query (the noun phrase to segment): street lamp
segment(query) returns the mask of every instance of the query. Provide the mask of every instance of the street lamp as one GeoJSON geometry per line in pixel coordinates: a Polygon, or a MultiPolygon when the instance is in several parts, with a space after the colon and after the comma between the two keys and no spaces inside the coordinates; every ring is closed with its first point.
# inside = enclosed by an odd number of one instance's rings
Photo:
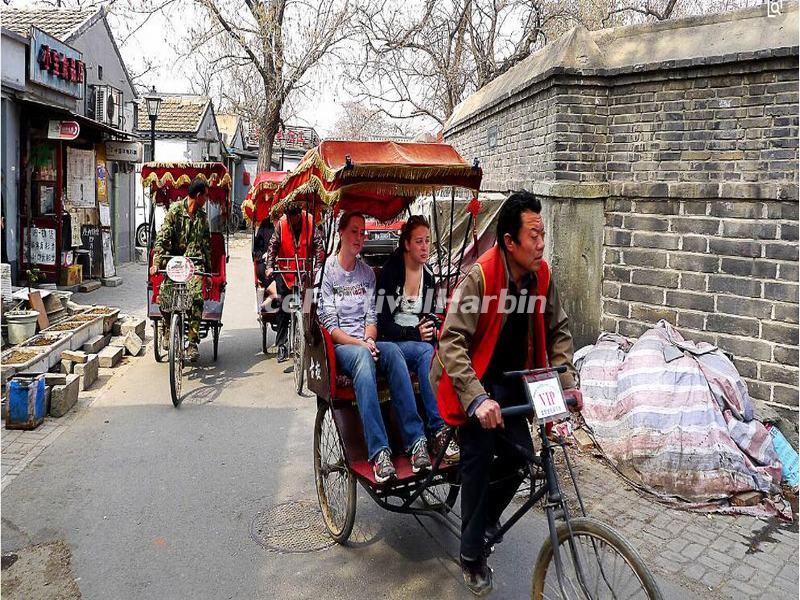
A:
{"type": "Polygon", "coordinates": [[[148,115],[151,125],[151,161],[155,161],[155,126],[162,98],[158,96],[154,85],[150,91],[149,95],[145,97],[148,115]]]}

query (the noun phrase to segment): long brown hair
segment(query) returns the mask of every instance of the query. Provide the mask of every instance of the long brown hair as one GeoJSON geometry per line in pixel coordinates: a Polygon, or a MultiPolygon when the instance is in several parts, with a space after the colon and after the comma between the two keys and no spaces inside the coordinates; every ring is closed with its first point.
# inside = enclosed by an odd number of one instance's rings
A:
{"type": "Polygon", "coordinates": [[[401,229],[399,244],[402,252],[407,252],[405,242],[410,242],[411,236],[415,228],[422,226],[430,230],[430,225],[427,219],[421,215],[411,215],[401,229]]]}
{"type": "Polygon", "coordinates": [[[337,228],[339,235],[339,240],[337,244],[335,252],[338,254],[341,248],[341,233],[349,226],[351,219],[359,217],[366,221],[364,214],[358,211],[346,211],[341,215],[337,228]]]}

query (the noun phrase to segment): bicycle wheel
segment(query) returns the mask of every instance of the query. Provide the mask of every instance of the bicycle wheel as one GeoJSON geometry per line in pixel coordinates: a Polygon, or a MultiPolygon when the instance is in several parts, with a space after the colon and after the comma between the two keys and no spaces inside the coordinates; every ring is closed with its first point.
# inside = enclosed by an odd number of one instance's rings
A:
{"type": "Polygon", "coordinates": [[[314,429],[314,472],[318,499],[324,522],[329,533],[336,542],[344,544],[351,534],[355,520],[356,504],[356,482],[346,463],[343,446],[329,406],[326,402],[319,402],[314,429]]]}
{"type": "Polygon", "coordinates": [[[170,375],[170,388],[173,405],[178,408],[182,400],[181,392],[182,384],[182,376],[184,361],[183,326],[183,318],[180,313],[176,312],[172,314],[170,329],[170,342],[169,353],[170,375]]]}
{"type": "Polygon", "coordinates": [[[212,326],[213,351],[213,360],[216,361],[218,357],[218,349],[220,333],[220,325],[218,324],[212,326]]]}
{"type": "Polygon", "coordinates": [[[136,246],[142,247],[146,247],[148,243],[149,235],[149,223],[143,223],[138,226],[135,233],[135,242],[136,246]]]}
{"type": "Polygon", "coordinates": [[[156,362],[160,362],[164,359],[163,340],[164,333],[163,330],[162,320],[153,320],[153,343],[154,357],[156,362]]]}
{"type": "Polygon", "coordinates": [[[541,547],[533,573],[532,596],[533,600],[557,600],[623,598],[661,600],[662,596],[654,577],[632,545],[610,527],[594,519],[582,517],[569,520],[575,551],[583,574],[584,590],[578,579],[569,540],[569,531],[566,523],[560,525],[557,530],[559,545],[558,549],[563,571],[563,591],[559,584],[551,541],[549,536],[541,547]]]}
{"type": "Polygon", "coordinates": [[[300,314],[295,311],[292,315],[291,333],[292,337],[292,351],[293,369],[295,388],[297,394],[301,396],[304,382],[304,346],[305,342],[300,314]]]}
{"type": "Polygon", "coordinates": [[[268,324],[263,320],[263,316],[260,321],[261,331],[261,337],[262,351],[264,355],[267,355],[267,351],[268,347],[267,342],[267,330],[268,324]]]}

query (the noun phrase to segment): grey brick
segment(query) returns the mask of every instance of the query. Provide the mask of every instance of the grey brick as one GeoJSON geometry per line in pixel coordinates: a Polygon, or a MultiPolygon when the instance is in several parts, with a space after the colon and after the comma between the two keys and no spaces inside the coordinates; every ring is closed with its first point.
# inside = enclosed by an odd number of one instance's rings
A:
{"type": "Polygon", "coordinates": [[[620,288],[620,284],[615,282],[604,281],[602,285],[602,289],[603,297],[608,298],[619,298],[620,288]]]}
{"type": "Polygon", "coordinates": [[[798,261],[798,245],[794,243],[784,243],[777,242],[773,243],[764,243],[765,255],[768,258],[781,260],[798,261]]]}
{"type": "Polygon", "coordinates": [[[770,361],[772,356],[772,346],[767,342],[751,339],[745,339],[721,334],[717,336],[717,345],[737,357],[741,357],[748,358],[759,361],[770,361]]]}
{"type": "Polygon", "coordinates": [[[692,252],[706,253],[708,250],[708,238],[700,236],[687,235],[682,238],[681,248],[685,251],[692,252]]]}
{"type": "Polygon", "coordinates": [[[637,247],[665,249],[678,249],[681,239],[677,236],[666,234],[649,233],[635,232],[633,235],[633,241],[632,246],[637,247]]]}
{"type": "Polygon", "coordinates": [[[795,325],[786,325],[778,323],[762,321],[762,338],[769,341],[789,345],[798,345],[798,327],[795,325]]]}
{"type": "Polygon", "coordinates": [[[624,246],[626,247],[631,245],[631,239],[632,235],[629,231],[606,228],[604,232],[604,244],[608,246],[624,246]]]}
{"type": "Polygon", "coordinates": [[[656,288],[626,284],[621,284],[620,289],[619,298],[623,300],[659,305],[663,304],[664,294],[664,290],[656,288]]]}
{"type": "Polygon", "coordinates": [[[714,312],[714,297],[707,294],[700,294],[681,291],[666,291],[666,306],[708,312],[714,312]]]}
{"type": "Polygon", "coordinates": [[[796,381],[795,384],[791,386],[775,385],[773,389],[773,401],[792,407],[798,407],[799,394],[796,381]]]}
{"type": "MultiPolygon", "coordinates": [[[[776,363],[798,367],[798,347],[793,347],[775,346],[773,352],[773,358],[776,363]]],[[[768,358],[763,360],[769,360],[768,358]]]]}
{"type": "Polygon", "coordinates": [[[800,320],[800,313],[798,312],[799,308],[797,304],[788,304],[776,303],[774,310],[774,320],[779,321],[797,324],[800,320]]]}
{"type": "Polygon", "coordinates": [[[750,279],[741,278],[724,275],[709,275],[708,290],[711,292],[717,292],[730,293],[743,296],[758,297],[761,295],[761,282],[750,279]]]}
{"type": "Polygon", "coordinates": [[[709,314],[707,320],[707,329],[711,331],[751,337],[757,337],[759,332],[759,322],[754,319],[718,314],[709,314]]]}
{"type": "Polygon", "coordinates": [[[706,317],[705,313],[697,312],[691,312],[683,310],[678,312],[677,317],[677,326],[680,328],[685,328],[704,331],[705,327],[705,321],[706,317]]]}
{"type": "Polygon", "coordinates": [[[798,241],[798,224],[784,224],[786,223],[780,225],[780,239],[788,241],[798,241]]]}
{"type": "Polygon", "coordinates": [[[685,271],[697,271],[709,273],[715,273],[718,269],[719,259],[715,256],[692,254],[669,253],[669,268],[685,271]]]}
{"type": "Polygon", "coordinates": [[[707,275],[687,272],[680,272],[680,281],[679,286],[681,289],[697,291],[705,291],[707,284],[707,275]]]}
{"type": "Polygon", "coordinates": [[[755,258],[761,256],[761,244],[756,242],[739,241],[717,238],[711,238],[709,241],[709,251],[716,254],[739,257],[749,256],[755,258]]]}
{"type": "Polygon", "coordinates": [[[630,313],[631,318],[649,323],[654,324],[663,319],[674,325],[676,325],[677,311],[665,308],[657,308],[639,304],[631,304],[630,313]]]}
{"type": "Polygon", "coordinates": [[[640,201],[636,200],[634,208],[635,212],[639,212],[647,214],[677,215],[680,211],[680,205],[679,201],[672,200],[652,201],[640,201]]]}
{"type": "Polygon", "coordinates": [[[756,219],[760,217],[762,213],[762,203],[739,201],[741,202],[725,201],[716,201],[711,203],[711,208],[710,215],[718,217],[738,218],[751,219],[756,219]]]}
{"type": "Polygon", "coordinates": [[[630,277],[631,283],[642,285],[650,285],[660,287],[676,288],[678,285],[680,274],[675,271],[640,269],[632,269],[630,277]]]}
{"type": "Polygon", "coordinates": [[[627,229],[644,231],[661,232],[666,232],[669,226],[669,222],[666,217],[653,216],[627,215],[624,218],[624,225],[627,229]]]}
{"type": "MultiPolygon", "coordinates": [[[[758,377],[766,383],[779,383],[796,386],[798,382],[798,370],[785,365],[778,365],[770,363],[771,364],[761,364],[758,377]]],[[[755,375],[746,375],[749,377],[755,377],[755,375]]]]}
{"type": "Polygon", "coordinates": [[[775,239],[777,232],[777,223],[767,223],[749,220],[736,219],[738,220],[722,220],[722,235],[726,237],[754,239],[775,239]]]}
{"type": "Polygon", "coordinates": [[[798,262],[793,262],[791,263],[783,263],[779,265],[778,278],[785,280],[792,281],[798,281],[798,262]]]}
{"type": "Polygon", "coordinates": [[[622,320],[618,322],[618,333],[627,337],[636,338],[640,337],[650,326],[648,325],[626,320],[622,320]]]}
{"type": "Polygon", "coordinates": [[[619,228],[623,227],[624,220],[624,216],[620,214],[613,213],[607,212],[605,216],[605,220],[606,226],[611,227],[619,228]]]}
{"type": "Polygon", "coordinates": [[[604,265],[604,279],[610,281],[615,281],[627,283],[630,282],[631,274],[631,269],[621,266],[604,265]]]}
{"type": "Polygon", "coordinates": [[[764,297],[770,299],[788,302],[798,303],[798,283],[793,283],[765,282],[764,287],[764,297]]]}
{"type": "Polygon", "coordinates": [[[614,300],[605,299],[603,302],[603,313],[613,315],[625,317],[629,317],[629,304],[626,302],[622,302],[614,300]]]}
{"type": "Polygon", "coordinates": [[[720,272],[742,276],[749,276],[751,275],[762,278],[775,278],[777,274],[778,266],[774,261],[751,259],[743,259],[723,257],[720,263],[720,272]]]}
{"type": "Polygon", "coordinates": [[[712,235],[718,233],[720,220],[716,219],[681,217],[673,217],[670,219],[671,231],[679,233],[690,233],[708,235],[712,235]]]}
{"type": "Polygon", "coordinates": [[[660,251],[648,249],[627,249],[622,252],[622,256],[626,265],[641,266],[647,267],[662,268],[666,267],[667,261],[667,257],[666,253],[660,251]]]}
{"type": "Polygon", "coordinates": [[[719,295],[717,299],[716,309],[719,313],[723,313],[735,315],[755,317],[761,319],[767,319],[771,316],[774,304],[773,302],[751,298],[744,298],[737,296],[719,295]]]}
{"type": "Polygon", "coordinates": [[[611,317],[603,316],[601,319],[601,327],[602,331],[607,332],[611,332],[615,333],[617,330],[617,319],[611,317]]]}
{"type": "Polygon", "coordinates": [[[743,358],[734,357],[733,363],[740,375],[744,377],[753,378],[758,377],[759,364],[757,362],[743,358]]]}

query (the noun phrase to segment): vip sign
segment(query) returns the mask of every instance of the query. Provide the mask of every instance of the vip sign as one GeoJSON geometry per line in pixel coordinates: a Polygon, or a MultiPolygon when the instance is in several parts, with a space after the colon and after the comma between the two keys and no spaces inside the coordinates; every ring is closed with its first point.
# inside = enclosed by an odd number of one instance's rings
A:
{"type": "Polygon", "coordinates": [[[48,126],[48,139],[69,140],[73,140],[77,138],[80,133],[80,124],[74,121],[60,121],[50,120],[48,126]]]}

